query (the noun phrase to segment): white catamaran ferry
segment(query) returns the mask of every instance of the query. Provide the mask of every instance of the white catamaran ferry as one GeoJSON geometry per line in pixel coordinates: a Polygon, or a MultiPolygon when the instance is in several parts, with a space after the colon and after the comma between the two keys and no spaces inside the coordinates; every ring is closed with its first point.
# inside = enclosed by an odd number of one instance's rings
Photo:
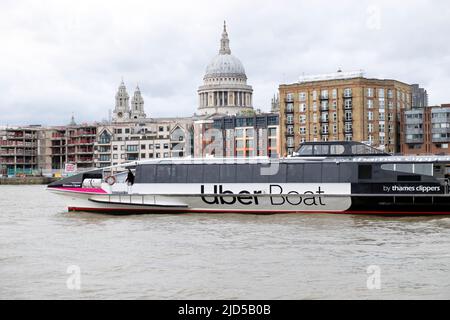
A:
{"type": "Polygon", "coordinates": [[[450,157],[434,156],[398,157],[383,153],[364,144],[353,142],[318,142],[302,144],[294,157],[279,159],[260,158],[248,159],[239,158],[173,159],[140,161],[81,173],[50,184],[47,189],[67,197],[70,203],[67,210],[113,214],[182,213],[248,213],[257,214],[312,213],[395,215],[450,215],[449,175],[450,157]]]}

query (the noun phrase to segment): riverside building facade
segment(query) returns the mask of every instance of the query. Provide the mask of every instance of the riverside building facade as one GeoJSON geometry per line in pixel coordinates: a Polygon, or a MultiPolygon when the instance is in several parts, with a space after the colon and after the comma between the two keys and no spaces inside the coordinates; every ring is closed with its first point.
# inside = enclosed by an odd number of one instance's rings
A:
{"type": "Polygon", "coordinates": [[[41,129],[40,127],[5,127],[0,129],[0,174],[5,176],[20,175],[24,174],[27,175],[31,174],[39,170],[39,162],[40,150],[39,145],[42,140],[41,129]]]}
{"type": "Polygon", "coordinates": [[[236,116],[217,116],[201,120],[194,122],[194,157],[198,158],[214,156],[217,157],[236,157],[240,158],[259,157],[279,157],[280,152],[279,135],[279,115],[274,113],[269,113],[265,114],[242,115],[236,116]]]}
{"type": "Polygon", "coordinates": [[[408,155],[422,155],[427,154],[446,155],[450,154],[450,104],[444,104],[440,106],[424,107],[402,112],[401,121],[401,153],[408,155]]]}
{"type": "Polygon", "coordinates": [[[401,110],[411,110],[411,85],[395,80],[370,79],[365,77],[363,72],[346,72],[338,71],[337,73],[302,77],[299,82],[291,84],[284,84],[279,87],[280,107],[281,155],[292,155],[302,142],[323,141],[355,141],[364,142],[386,152],[394,153],[400,151],[399,124],[401,110]]]}

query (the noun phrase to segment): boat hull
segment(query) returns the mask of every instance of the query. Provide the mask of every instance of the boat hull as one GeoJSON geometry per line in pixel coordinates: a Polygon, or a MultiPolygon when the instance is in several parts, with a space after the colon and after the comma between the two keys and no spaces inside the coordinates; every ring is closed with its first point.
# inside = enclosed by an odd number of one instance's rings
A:
{"type": "Polygon", "coordinates": [[[68,197],[68,211],[73,212],[89,212],[120,215],[153,214],[203,213],[208,214],[220,213],[243,214],[340,214],[412,216],[417,215],[450,215],[450,198],[447,194],[395,195],[387,194],[373,195],[356,194],[352,193],[352,185],[347,183],[339,184],[282,184],[260,185],[256,184],[242,185],[193,185],[187,188],[169,186],[146,185],[134,186],[134,192],[111,192],[106,185],[99,189],[78,189],[56,188],[51,190],[68,197]],[[186,190],[198,193],[183,194],[186,190]]]}

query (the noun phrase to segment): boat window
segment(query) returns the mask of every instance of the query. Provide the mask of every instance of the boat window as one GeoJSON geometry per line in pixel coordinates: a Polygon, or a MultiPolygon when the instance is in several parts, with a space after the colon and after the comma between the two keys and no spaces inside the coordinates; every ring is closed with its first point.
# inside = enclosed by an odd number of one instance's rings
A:
{"type": "Polygon", "coordinates": [[[383,170],[400,172],[405,173],[419,174],[424,175],[433,176],[433,164],[429,163],[421,163],[417,164],[384,164],[380,166],[383,170]]]}
{"type": "MultiPolygon", "coordinates": [[[[286,181],[286,175],[287,165],[283,163],[284,164],[276,163],[272,163],[271,167],[269,168],[273,169],[270,172],[274,174],[268,175],[268,178],[269,182],[274,183],[285,183],[286,181]]],[[[270,171],[268,169],[267,172],[269,172],[270,171]]]]}
{"type": "Polygon", "coordinates": [[[255,183],[267,183],[269,179],[269,176],[264,174],[270,171],[270,166],[265,164],[256,164],[252,166],[252,182],[255,183]]]}
{"type": "Polygon", "coordinates": [[[304,182],[321,182],[322,178],[322,164],[320,163],[307,163],[305,164],[304,165],[304,182]]]}
{"type": "Polygon", "coordinates": [[[171,164],[160,164],[156,166],[156,182],[159,183],[170,183],[171,181],[171,164]]]}
{"type": "Polygon", "coordinates": [[[333,155],[337,155],[344,154],[345,150],[345,147],[342,145],[331,145],[330,148],[330,154],[333,155]]]}
{"type": "Polygon", "coordinates": [[[302,146],[301,146],[298,152],[299,155],[302,156],[312,155],[313,153],[313,146],[311,145],[304,145],[302,146]]]}
{"type": "Polygon", "coordinates": [[[224,164],[220,166],[220,182],[225,183],[235,183],[236,167],[236,165],[234,164],[224,164]]]}
{"type": "MultiPolygon", "coordinates": [[[[156,174],[156,165],[154,164],[147,164],[145,165],[141,165],[137,166],[136,171],[135,183],[154,183],[156,179],[155,180],[156,174]]],[[[126,178],[126,174],[125,172],[125,176],[126,178]]]]}
{"type": "Polygon", "coordinates": [[[381,151],[366,145],[362,144],[357,144],[359,145],[352,145],[351,150],[352,148],[352,154],[360,155],[369,154],[380,154],[384,152],[381,152],[381,151]]]}
{"type": "Polygon", "coordinates": [[[358,170],[358,178],[361,179],[372,179],[372,165],[359,165],[358,170]]]}
{"type": "Polygon", "coordinates": [[[322,166],[322,182],[338,183],[339,181],[339,171],[338,164],[334,163],[323,163],[322,166]]]}
{"type": "Polygon", "coordinates": [[[297,183],[304,182],[303,172],[304,168],[304,164],[296,163],[292,163],[294,164],[287,164],[287,173],[286,182],[290,182],[297,183]]]}
{"type": "Polygon", "coordinates": [[[339,181],[342,182],[352,182],[354,179],[354,165],[350,163],[340,163],[338,167],[339,167],[339,181]]]}
{"type": "Polygon", "coordinates": [[[173,183],[186,183],[187,179],[187,173],[189,165],[185,164],[174,164],[173,166],[172,164],[171,181],[173,183]]]}
{"type": "Polygon", "coordinates": [[[314,155],[319,156],[325,156],[329,154],[329,145],[314,145],[314,155]]]}
{"type": "Polygon", "coordinates": [[[250,164],[237,164],[236,167],[236,182],[239,183],[248,183],[252,182],[252,165],[250,164]]]}
{"type": "Polygon", "coordinates": [[[189,169],[187,173],[187,183],[202,183],[203,177],[203,165],[199,164],[191,164],[190,166],[189,164],[189,169]]]}
{"type": "Polygon", "coordinates": [[[216,183],[220,182],[220,165],[214,164],[205,164],[203,170],[203,182],[206,183],[216,183]]]}

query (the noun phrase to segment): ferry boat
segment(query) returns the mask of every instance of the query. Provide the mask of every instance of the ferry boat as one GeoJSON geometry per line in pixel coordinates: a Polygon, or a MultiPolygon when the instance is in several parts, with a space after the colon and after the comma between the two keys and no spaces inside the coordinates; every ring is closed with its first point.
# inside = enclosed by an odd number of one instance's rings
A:
{"type": "Polygon", "coordinates": [[[316,142],[302,144],[294,155],[288,158],[232,158],[210,158],[202,159],[176,158],[141,161],[93,170],[75,175],[50,184],[48,190],[64,195],[70,199],[69,211],[77,211],[114,214],[185,213],[285,214],[290,213],[324,214],[401,215],[450,215],[449,173],[450,157],[442,156],[392,156],[362,143],[352,142],[316,142]],[[128,183],[131,177],[135,184],[128,183]]]}

